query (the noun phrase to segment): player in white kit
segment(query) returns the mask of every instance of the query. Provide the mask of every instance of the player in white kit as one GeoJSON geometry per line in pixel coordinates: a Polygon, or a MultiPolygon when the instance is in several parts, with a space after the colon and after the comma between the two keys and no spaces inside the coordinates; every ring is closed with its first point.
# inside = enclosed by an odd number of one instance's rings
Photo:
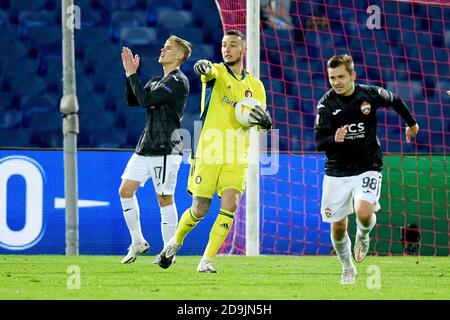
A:
{"type": "Polygon", "coordinates": [[[148,179],[152,179],[160,208],[162,237],[165,245],[175,232],[178,220],[178,215],[173,196],[175,190],[178,171],[182,158],[182,143],[180,135],[177,131],[180,127],[189,91],[189,81],[180,69],[181,65],[188,59],[191,53],[191,44],[187,41],[175,36],[170,36],[166,41],[162,49],[158,61],[164,70],[164,75],[152,78],[143,88],[136,72],[139,66],[140,59],[138,55],[133,55],[130,49],[122,48],[122,60],[126,75],[126,88],[128,105],[147,108],[147,121],[136,148],[124,171],[119,191],[123,212],[132,240],[126,256],[122,259],[121,263],[130,263],[134,261],[137,255],[149,251],[149,245],[142,233],[140,221],[140,211],[135,193],[139,186],[143,186],[148,179]]]}

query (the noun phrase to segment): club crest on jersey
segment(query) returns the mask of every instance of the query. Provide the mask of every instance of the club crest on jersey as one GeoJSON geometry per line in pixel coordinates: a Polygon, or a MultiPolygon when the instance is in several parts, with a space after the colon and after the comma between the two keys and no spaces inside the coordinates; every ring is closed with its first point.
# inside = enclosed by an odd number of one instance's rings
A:
{"type": "Polygon", "coordinates": [[[251,97],[252,97],[252,92],[250,90],[246,90],[245,93],[245,97],[248,97],[246,98],[251,97]]]}
{"type": "Polygon", "coordinates": [[[328,207],[324,209],[324,214],[325,212],[326,217],[330,218],[334,213],[333,212],[329,207],[328,207]]]}
{"type": "Polygon", "coordinates": [[[200,184],[202,180],[202,177],[200,176],[196,176],[195,181],[196,184],[200,184]]]}
{"type": "Polygon", "coordinates": [[[371,105],[367,101],[363,101],[360,108],[362,113],[365,115],[368,115],[370,113],[371,109],[371,105]]]}

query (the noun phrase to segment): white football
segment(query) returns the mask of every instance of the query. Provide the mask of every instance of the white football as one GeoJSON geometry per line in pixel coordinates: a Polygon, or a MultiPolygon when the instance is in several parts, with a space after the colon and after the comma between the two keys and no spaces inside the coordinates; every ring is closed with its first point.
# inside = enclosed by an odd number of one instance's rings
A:
{"type": "Polygon", "coordinates": [[[263,104],[256,99],[249,97],[245,98],[244,98],[238,102],[237,103],[235,107],[235,117],[238,123],[242,126],[246,128],[253,126],[253,124],[250,124],[251,118],[250,119],[250,114],[254,107],[258,105],[260,106],[263,104]]]}

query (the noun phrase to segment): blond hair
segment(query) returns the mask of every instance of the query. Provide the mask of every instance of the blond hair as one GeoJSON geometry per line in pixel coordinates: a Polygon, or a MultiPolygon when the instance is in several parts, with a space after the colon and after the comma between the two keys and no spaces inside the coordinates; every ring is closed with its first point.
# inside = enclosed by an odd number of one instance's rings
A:
{"type": "Polygon", "coordinates": [[[192,52],[192,44],[188,41],[174,35],[171,35],[167,40],[171,42],[173,42],[181,49],[183,53],[183,57],[181,60],[181,61],[180,65],[186,61],[190,56],[192,52]]]}

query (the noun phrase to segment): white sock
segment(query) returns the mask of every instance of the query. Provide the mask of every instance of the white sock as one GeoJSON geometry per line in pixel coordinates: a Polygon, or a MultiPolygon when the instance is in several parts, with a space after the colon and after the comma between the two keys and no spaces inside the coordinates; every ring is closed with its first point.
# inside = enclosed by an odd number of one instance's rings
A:
{"type": "Polygon", "coordinates": [[[138,202],[136,196],[131,197],[133,198],[119,198],[122,204],[123,214],[129,230],[132,240],[132,245],[140,244],[145,242],[142,232],[140,222],[140,212],[138,202]]]}
{"type": "Polygon", "coordinates": [[[339,260],[342,264],[343,269],[348,269],[355,268],[351,258],[351,241],[349,237],[347,231],[344,236],[341,240],[338,240],[334,239],[332,235],[331,236],[332,243],[339,260]]]}
{"type": "Polygon", "coordinates": [[[356,218],[357,230],[357,231],[360,235],[364,237],[364,236],[368,235],[373,228],[376,224],[377,218],[375,213],[373,213],[369,224],[368,226],[364,226],[357,216],[356,218]]]}
{"type": "Polygon", "coordinates": [[[166,245],[171,238],[175,235],[175,233],[177,226],[178,220],[178,216],[177,209],[175,203],[160,208],[161,218],[161,230],[162,236],[164,243],[164,247],[166,247],[166,245]]]}

